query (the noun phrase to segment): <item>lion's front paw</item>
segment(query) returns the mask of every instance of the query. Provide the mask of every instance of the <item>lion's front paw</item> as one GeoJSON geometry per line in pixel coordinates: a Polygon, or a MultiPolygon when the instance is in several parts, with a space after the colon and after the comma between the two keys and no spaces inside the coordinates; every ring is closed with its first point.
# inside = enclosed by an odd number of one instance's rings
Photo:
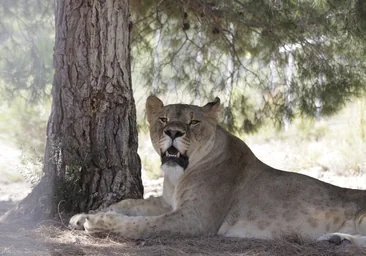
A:
{"type": "Polygon", "coordinates": [[[88,216],[88,214],[82,213],[81,214],[77,214],[72,217],[69,222],[69,227],[75,229],[82,230],[84,229],[84,225],[88,216]]]}

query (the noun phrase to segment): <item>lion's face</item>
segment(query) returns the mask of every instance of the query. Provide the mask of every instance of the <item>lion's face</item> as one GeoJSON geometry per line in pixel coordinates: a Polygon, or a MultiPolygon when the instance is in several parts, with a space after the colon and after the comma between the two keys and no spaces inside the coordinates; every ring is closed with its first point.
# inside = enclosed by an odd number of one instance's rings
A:
{"type": "Polygon", "coordinates": [[[162,165],[180,166],[185,170],[192,161],[196,162],[203,158],[208,153],[207,150],[213,144],[217,123],[216,115],[221,101],[217,97],[214,102],[209,103],[202,107],[193,105],[177,104],[164,106],[160,99],[152,95],[147,99],[146,106],[147,117],[150,124],[150,134],[153,146],[157,152],[161,157],[162,165]]]}

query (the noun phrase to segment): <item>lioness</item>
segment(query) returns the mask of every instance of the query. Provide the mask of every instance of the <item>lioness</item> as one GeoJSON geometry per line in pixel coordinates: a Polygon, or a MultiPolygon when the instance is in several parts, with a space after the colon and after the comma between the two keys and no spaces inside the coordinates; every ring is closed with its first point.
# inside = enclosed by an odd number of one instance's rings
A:
{"type": "Polygon", "coordinates": [[[359,245],[366,246],[366,191],[347,189],[334,186],[304,175],[277,170],[263,163],[257,158],[243,141],[228,132],[218,124],[217,118],[220,102],[219,97],[202,107],[193,105],[177,104],[164,106],[161,100],[154,96],[149,96],[146,103],[146,110],[152,143],[156,151],[161,157],[164,174],[163,196],[136,200],[127,199],[109,207],[104,211],[93,214],[79,214],[72,217],[69,224],[73,227],[91,232],[107,231],[116,232],[127,238],[144,238],[163,235],[177,235],[181,236],[209,234],[217,234],[230,237],[263,238],[270,238],[295,232],[321,240],[333,240],[337,238],[339,242],[345,239],[359,245]]]}

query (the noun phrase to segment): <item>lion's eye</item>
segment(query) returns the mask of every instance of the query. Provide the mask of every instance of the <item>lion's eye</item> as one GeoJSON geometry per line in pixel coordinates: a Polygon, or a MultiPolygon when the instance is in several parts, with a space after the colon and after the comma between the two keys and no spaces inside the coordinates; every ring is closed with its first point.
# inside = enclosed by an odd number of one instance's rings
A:
{"type": "Polygon", "coordinates": [[[163,123],[167,123],[167,118],[162,117],[160,118],[158,119],[163,123]]]}
{"type": "Polygon", "coordinates": [[[190,125],[197,125],[201,122],[198,120],[191,120],[189,124],[190,125]]]}

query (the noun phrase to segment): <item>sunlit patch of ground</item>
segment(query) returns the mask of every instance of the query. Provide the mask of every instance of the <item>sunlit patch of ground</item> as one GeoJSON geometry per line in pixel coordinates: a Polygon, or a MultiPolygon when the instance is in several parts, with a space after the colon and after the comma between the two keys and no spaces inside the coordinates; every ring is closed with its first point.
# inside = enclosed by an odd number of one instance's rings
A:
{"type": "Polygon", "coordinates": [[[24,198],[31,190],[30,185],[26,182],[18,171],[20,154],[20,150],[16,149],[16,147],[7,142],[4,137],[0,136],[0,216],[8,210],[16,205],[16,202],[24,198]]]}
{"type": "Polygon", "coordinates": [[[275,168],[288,171],[295,171],[310,176],[328,183],[342,187],[357,189],[366,189],[366,171],[361,170],[345,169],[339,168],[337,162],[343,161],[342,158],[344,156],[339,156],[338,148],[334,147],[326,148],[321,143],[313,142],[304,142],[301,147],[304,149],[300,152],[297,150],[300,146],[295,146],[291,147],[287,141],[276,140],[278,141],[272,141],[262,144],[250,144],[249,146],[259,159],[275,168]],[[316,156],[321,161],[315,161],[305,154],[310,151],[318,151],[320,153],[316,156]],[[299,169],[300,163],[301,163],[307,166],[299,169]],[[303,163],[307,160],[306,164],[303,163]]]}

